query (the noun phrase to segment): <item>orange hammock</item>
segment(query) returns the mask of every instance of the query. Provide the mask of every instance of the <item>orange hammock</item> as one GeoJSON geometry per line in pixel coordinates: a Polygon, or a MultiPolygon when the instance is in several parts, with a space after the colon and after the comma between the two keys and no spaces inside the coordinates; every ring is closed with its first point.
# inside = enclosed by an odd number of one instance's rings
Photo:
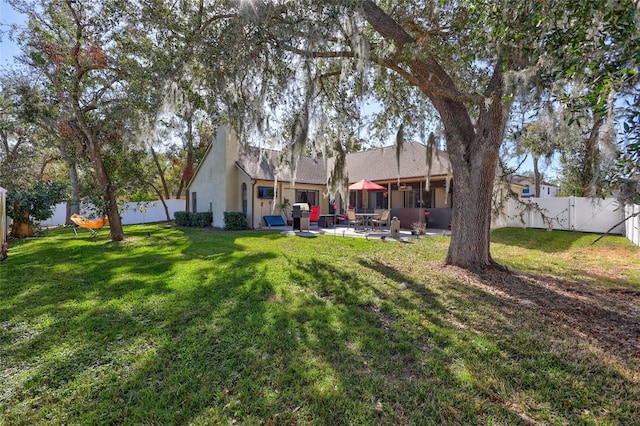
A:
{"type": "Polygon", "coordinates": [[[97,236],[97,230],[101,229],[104,225],[109,225],[109,220],[107,216],[94,220],[90,220],[81,216],[77,214],[75,214],[70,217],[70,220],[75,224],[74,228],[74,232],[77,238],[77,228],[80,227],[88,229],[91,233],[91,237],[97,236]]]}

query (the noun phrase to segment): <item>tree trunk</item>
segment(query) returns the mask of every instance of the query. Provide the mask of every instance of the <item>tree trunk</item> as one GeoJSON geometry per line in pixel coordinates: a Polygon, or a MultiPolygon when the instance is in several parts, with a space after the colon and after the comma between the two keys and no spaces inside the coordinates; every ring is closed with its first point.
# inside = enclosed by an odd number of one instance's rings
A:
{"type": "Polygon", "coordinates": [[[165,177],[164,171],[161,166],[158,156],[151,145],[150,151],[160,179],[164,193],[164,197],[162,194],[159,194],[162,199],[170,199],[170,194],[167,183],[165,177]]]}
{"type": "Polygon", "coordinates": [[[98,156],[92,157],[97,179],[103,189],[104,199],[106,203],[109,222],[111,239],[114,241],[120,241],[124,240],[124,236],[121,219],[118,209],[116,192],[105,169],[102,157],[98,156]]]}
{"type": "Polygon", "coordinates": [[[539,156],[534,154],[533,157],[533,164],[535,191],[535,196],[537,197],[541,197],[541,176],[538,165],[539,163],[539,156]]]}
{"type": "Polygon", "coordinates": [[[598,139],[601,127],[602,127],[604,120],[593,112],[593,124],[588,137],[584,141],[585,145],[584,152],[583,177],[582,186],[585,197],[593,197],[600,196],[602,192],[601,187],[601,180],[599,176],[600,156],[599,144],[598,139]]]}
{"type": "Polygon", "coordinates": [[[71,223],[69,218],[71,215],[80,213],[80,205],[79,186],[80,188],[76,164],[75,162],[71,163],[68,163],[69,171],[69,176],[71,184],[71,199],[69,203],[69,217],[65,218],[67,219],[67,224],[71,223]]]}
{"type": "Polygon", "coordinates": [[[187,152],[185,166],[176,197],[180,200],[183,189],[185,189],[191,179],[193,175],[194,155],[193,130],[193,113],[189,110],[185,117],[187,125],[186,150],[187,152]]]}
{"type": "MultiPolygon", "coordinates": [[[[475,270],[498,266],[490,255],[491,203],[494,186],[500,146],[503,140],[511,103],[502,99],[503,77],[500,63],[495,66],[493,74],[484,95],[491,100],[486,107],[481,107],[475,126],[468,109],[464,104],[433,93],[426,84],[423,90],[432,101],[439,113],[444,125],[448,152],[452,168],[454,193],[453,198],[452,236],[445,263],[461,267],[468,270],[475,270]]],[[[445,73],[439,78],[447,84],[454,85],[445,73]]],[[[417,70],[416,75],[423,75],[424,71],[417,70]]],[[[431,66],[432,71],[441,69],[431,66]]]]}
{"type": "Polygon", "coordinates": [[[452,231],[451,242],[445,259],[445,263],[471,270],[483,269],[495,265],[490,253],[491,207],[491,200],[498,154],[487,150],[475,150],[467,158],[449,153],[453,171],[453,202],[452,231]]]}
{"type": "Polygon", "coordinates": [[[97,181],[103,191],[103,198],[106,205],[109,222],[111,239],[114,241],[120,241],[124,240],[124,234],[120,215],[118,210],[116,189],[112,184],[104,163],[100,146],[93,130],[88,124],[79,102],[75,97],[74,102],[75,115],[83,135],[87,149],[87,153],[91,161],[95,171],[97,181]]]}
{"type": "MultiPolygon", "coordinates": [[[[383,64],[400,75],[410,83],[418,87],[429,98],[440,115],[444,126],[448,152],[452,167],[454,186],[453,203],[452,236],[445,262],[471,271],[496,265],[490,254],[491,200],[499,151],[504,135],[511,102],[502,99],[504,84],[502,70],[504,63],[497,60],[489,82],[483,94],[465,93],[459,91],[451,77],[437,60],[429,55],[409,60],[401,65],[393,61],[403,56],[398,55],[383,64]],[[479,111],[474,124],[470,111],[479,111]]],[[[364,0],[362,6],[365,18],[382,37],[395,42],[400,52],[406,44],[412,44],[417,41],[372,1],[364,0]]]]}
{"type": "Polygon", "coordinates": [[[157,187],[151,183],[148,184],[153,188],[153,189],[158,197],[162,203],[165,211],[165,215],[168,222],[172,221],[171,220],[169,210],[164,197],[162,195],[161,191],[159,191],[157,187]]]}
{"type": "Polygon", "coordinates": [[[14,203],[14,211],[22,216],[21,220],[15,219],[13,220],[10,235],[15,238],[24,238],[33,237],[34,235],[32,223],[29,212],[21,209],[20,205],[14,203]]]}
{"type": "Polygon", "coordinates": [[[87,127],[82,127],[86,137],[87,147],[87,151],[93,165],[96,175],[97,181],[103,191],[103,198],[106,205],[109,222],[111,239],[114,241],[120,241],[124,240],[124,235],[120,215],[118,210],[116,190],[113,186],[111,182],[102,157],[93,136],[87,127]]]}
{"type": "Polygon", "coordinates": [[[168,207],[164,199],[161,198],[161,201],[163,205],[167,221],[168,222],[172,221],[171,220],[171,219],[168,207]]]}

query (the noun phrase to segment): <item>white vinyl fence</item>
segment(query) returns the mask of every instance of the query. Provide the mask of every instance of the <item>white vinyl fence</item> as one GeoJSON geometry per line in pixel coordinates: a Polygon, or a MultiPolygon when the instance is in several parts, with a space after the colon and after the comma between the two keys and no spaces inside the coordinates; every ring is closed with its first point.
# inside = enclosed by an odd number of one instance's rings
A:
{"type": "MultiPolygon", "coordinates": [[[[158,201],[139,203],[126,203],[123,211],[121,211],[122,222],[124,225],[133,224],[160,222],[167,220],[165,210],[162,201],[158,201]]],[[[41,226],[54,226],[63,225],[67,222],[68,214],[66,202],[56,205],[53,216],[48,220],[41,222],[41,226]]],[[[165,200],[171,220],[173,220],[176,211],[185,211],[186,200],[180,200],[172,199],[170,200],[165,200]]],[[[81,209],[81,215],[90,216],[91,206],[83,206],[81,209]]]]}
{"type": "Polygon", "coordinates": [[[625,205],[625,218],[629,218],[625,222],[626,237],[636,245],[640,246],[640,205],[625,205]],[[637,215],[634,217],[629,217],[635,214],[637,215]]]}
{"type": "Polygon", "coordinates": [[[6,190],[0,186],[0,246],[5,242],[8,234],[8,218],[6,215],[6,190]]]}
{"type": "Polygon", "coordinates": [[[524,227],[565,230],[585,232],[603,233],[614,227],[609,233],[625,235],[625,229],[624,218],[625,210],[615,198],[607,198],[603,199],[579,197],[553,197],[551,198],[532,198],[520,200],[509,200],[506,210],[502,218],[494,226],[524,227]],[[543,220],[543,214],[547,220],[543,220]]]}

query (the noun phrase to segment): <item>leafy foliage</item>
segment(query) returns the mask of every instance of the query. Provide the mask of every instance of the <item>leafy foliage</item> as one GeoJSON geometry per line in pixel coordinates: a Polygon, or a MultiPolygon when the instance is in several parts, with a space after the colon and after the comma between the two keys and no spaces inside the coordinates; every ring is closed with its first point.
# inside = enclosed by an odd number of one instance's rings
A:
{"type": "Polygon", "coordinates": [[[7,215],[15,221],[22,223],[32,223],[36,221],[46,220],[53,215],[53,211],[52,207],[66,198],[68,187],[66,183],[56,182],[38,182],[32,188],[28,188],[23,190],[11,189],[7,192],[7,215]]]}
{"type": "Polygon", "coordinates": [[[65,169],[59,164],[60,152],[55,146],[57,139],[57,134],[51,126],[52,122],[51,116],[56,109],[47,104],[46,96],[41,88],[26,75],[14,71],[6,73],[0,77],[0,185],[6,188],[19,188],[27,186],[32,182],[49,178],[58,179],[65,177],[65,169]]]}
{"type": "Polygon", "coordinates": [[[225,230],[246,230],[250,229],[248,224],[247,219],[246,213],[242,212],[224,212],[224,216],[225,230]]]}
{"type": "Polygon", "coordinates": [[[213,217],[211,212],[175,212],[175,221],[176,225],[180,226],[199,227],[207,227],[211,225],[213,217]]]}
{"type": "MultiPolygon", "coordinates": [[[[184,165],[182,183],[188,181],[196,162],[197,126],[209,120],[218,124],[224,117],[238,132],[243,142],[256,137],[261,143],[288,147],[287,162],[293,169],[300,153],[320,153],[324,157],[336,155],[335,165],[344,166],[341,155],[362,145],[365,138],[360,134],[369,123],[374,135],[385,144],[394,135],[423,140],[435,128],[443,132],[454,164],[453,173],[459,197],[478,198],[458,205],[450,261],[457,252],[470,258],[476,253],[480,263],[490,263],[488,226],[490,192],[472,187],[483,180],[491,181],[512,100],[523,87],[534,81],[538,86],[593,87],[590,93],[558,98],[576,111],[594,110],[600,117],[608,110],[610,94],[632,85],[637,65],[637,10],[629,2],[598,0],[585,4],[579,1],[514,2],[506,0],[461,2],[305,0],[291,3],[257,1],[123,2],[118,0],[98,0],[90,5],[74,1],[42,0],[42,9],[21,0],[9,2],[30,12],[29,32],[24,34],[26,60],[46,78],[50,93],[63,107],[59,114],[61,132],[82,143],[96,173],[96,186],[104,190],[107,208],[115,209],[117,191],[112,189],[123,181],[109,178],[117,173],[111,165],[126,163],[132,152],[116,148],[153,137],[156,120],[164,114],[175,116],[183,125],[186,156],[174,156],[184,165]],[[383,106],[367,115],[363,110],[371,101],[383,106]],[[100,168],[104,155],[123,154],[100,168]],[[469,242],[468,235],[478,235],[477,241],[469,242]]],[[[348,179],[344,167],[331,173],[330,188],[345,195],[348,179]]],[[[155,193],[169,192],[165,181],[162,190],[151,174],[137,181],[153,185],[155,193]]],[[[157,160],[159,177],[167,167],[157,160]]]]}

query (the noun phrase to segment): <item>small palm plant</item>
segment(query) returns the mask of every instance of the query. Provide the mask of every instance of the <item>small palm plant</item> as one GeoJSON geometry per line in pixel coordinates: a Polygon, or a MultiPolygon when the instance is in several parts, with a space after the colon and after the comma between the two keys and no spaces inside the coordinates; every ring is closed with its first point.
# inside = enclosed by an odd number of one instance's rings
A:
{"type": "Polygon", "coordinates": [[[414,234],[418,235],[422,235],[426,234],[426,224],[422,222],[415,222],[413,223],[412,224],[412,229],[414,234]]]}

